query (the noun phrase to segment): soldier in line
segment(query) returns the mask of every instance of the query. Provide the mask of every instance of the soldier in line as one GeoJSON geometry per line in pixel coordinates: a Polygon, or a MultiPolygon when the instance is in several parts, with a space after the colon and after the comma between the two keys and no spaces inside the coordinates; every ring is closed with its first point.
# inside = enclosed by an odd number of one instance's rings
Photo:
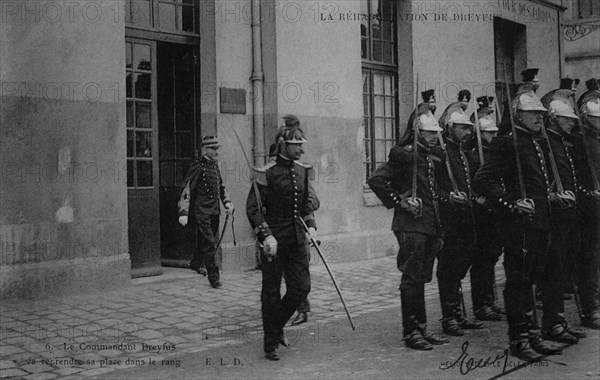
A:
{"type": "Polygon", "coordinates": [[[442,312],[442,326],[445,333],[454,336],[460,336],[465,335],[463,329],[479,329],[484,327],[482,322],[469,320],[463,312],[464,302],[462,294],[461,280],[465,277],[474,259],[476,237],[473,210],[470,198],[472,192],[470,167],[466,153],[461,145],[470,139],[473,125],[469,120],[462,108],[462,101],[450,105],[443,114],[447,117],[440,120],[446,129],[441,146],[445,146],[446,154],[444,159],[448,161],[445,168],[441,169],[440,188],[440,215],[445,234],[443,247],[438,258],[437,274],[442,312]]]}
{"type": "MultiPolygon", "coordinates": [[[[474,207],[476,234],[476,252],[470,272],[472,301],[474,314],[476,319],[488,321],[499,321],[506,312],[496,305],[495,284],[495,266],[502,252],[502,247],[498,212],[485,197],[477,197],[474,207]]],[[[497,136],[498,132],[493,111],[490,105],[493,101],[493,97],[482,96],[477,98],[479,109],[470,117],[473,122],[477,116],[481,137],[481,150],[485,162],[489,157],[489,149],[491,141],[497,136]]],[[[473,178],[481,163],[476,137],[472,139],[474,147],[469,153],[471,165],[471,173],[473,178]]]]}
{"type": "Polygon", "coordinates": [[[558,353],[560,347],[543,339],[537,330],[537,322],[534,317],[532,284],[537,283],[545,265],[551,226],[549,205],[550,187],[544,153],[539,138],[546,110],[533,90],[522,92],[513,101],[509,110],[514,116],[516,135],[497,136],[491,143],[489,158],[478,171],[473,182],[473,190],[498,207],[502,215],[502,234],[506,237],[504,244],[506,281],[504,294],[511,354],[523,360],[540,360],[543,355],[558,353]]]}
{"type": "MultiPolygon", "coordinates": [[[[404,340],[407,347],[418,350],[431,350],[433,346],[449,342],[448,338],[435,336],[427,331],[426,326],[427,320],[426,315],[424,289],[425,284],[431,281],[434,260],[443,243],[443,232],[440,220],[437,197],[438,186],[435,174],[436,168],[441,158],[432,154],[431,148],[435,146],[440,129],[437,120],[431,115],[429,104],[421,104],[414,113],[416,126],[411,126],[413,138],[406,146],[397,146],[391,149],[387,162],[376,170],[366,182],[386,207],[394,210],[392,229],[398,241],[399,247],[397,259],[397,267],[402,273],[400,288],[404,340]],[[418,143],[414,146],[414,130],[418,130],[418,143]]],[[[409,141],[410,137],[404,140],[409,141]]]]}
{"type": "Polygon", "coordinates": [[[179,212],[179,223],[185,227],[188,222],[188,217],[191,212],[197,233],[197,248],[189,265],[191,269],[204,276],[208,271],[208,280],[213,288],[218,288],[222,286],[219,274],[219,269],[215,262],[215,258],[218,248],[216,244],[219,226],[220,207],[219,200],[222,202],[228,214],[233,213],[234,207],[223,184],[218,165],[218,150],[220,146],[216,136],[203,136],[202,141],[202,157],[193,162],[182,184],[182,193],[178,202],[179,212]]]}
{"type": "Polygon", "coordinates": [[[570,98],[573,92],[569,89],[555,90],[548,105],[547,138],[549,145],[547,156],[552,168],[549,172],[549,180],[552,185],[550,197],[552,225],[552,237],[548,253],[544,276],[540,284],[543,296],[543,306],[542,333],[544,338],[560,343],[573,344],[577,343],[579,338],[585,337],[585,332],[568,325],[564,315],[564,305],[563,290],[566,286],[568,271],[564,268],[570,268],[578,250],[579,238],[579,229],[577,225],[576,192],[577,181],[573,159],[570,151],[574,144],[568,141],[574,127],[579,119],[571,105],[570,98]]]}
{"type": "Polygon", "coordinates": [[[580,144],[575,151],[575,164],[578,181],[579,217],[580,221],[579,228],[582,237],[581,255],[577,265],[579,295],[581,301],[582,325],[594,329],[600,329],[600,283],[599,279],[600,257],[600,189],[598,185],[598,179],[600,175],[600,93],[596,90],[588,90],[578,101],[581,120],[581,135],[580,144]]]}
{"type": "Polygon", "coordinates": [[[303,145],[306,141],[298,118],[292,115],[284,116],[284,124],[280,129],[276,137],[279,154],[274,162],[260,169],[255,169],[257,175],[256,184],[250,191],[247,201],[247,216],[259,240],[264,247],[262,261],[262,289],[261,296],[265,357],[270,360],[279,360],[278,345],[289,346],[284,334],[283,328],[310,291],[309,256],[307,252],[306,233],[299,219],[303,219],[307,225],[311,236],[316,236],[316,225],[313,213],[320,205],[310,182],[311,167],[297,161],[303,153],[303,145]],[[282,274],[285,278],[287,291],[282,299],[280,292],[282,274]]]}

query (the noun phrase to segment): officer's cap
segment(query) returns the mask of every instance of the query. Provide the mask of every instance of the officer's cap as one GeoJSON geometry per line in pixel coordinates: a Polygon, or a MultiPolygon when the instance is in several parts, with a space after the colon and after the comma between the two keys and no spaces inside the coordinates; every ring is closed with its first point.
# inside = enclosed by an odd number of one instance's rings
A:
{"type": "Polygon", "coordinates": [[[435,118],[431,113],[432,112],[428,112],[428,113],[420,115],[418,118],[418,129],[424,131],[441,132],[442,130],[439,125],[438,122],[435,118]]]}
{"type": "Polygon", "coordinates": [[[283,117],[284,121],[278,132],[276,137],[276,141],[282,141],[286,143],[293,144],[300,144],[308,142],[306,141],[304,133],[300,127],[300,121],[296,116],[292,115],[287,115],[283,117]]]}
{"type": "Polygon", "coordinates": [[[202,147],[207,148],[218,148],[221,146],[218,144],[218,140],[216,136],[205,136],[203,137],[202,138],[202,147]]]}
{"type": "Polygon", "coordinates": [[[544,112],[548,111],[543,105],[537,95],[532,91],[528,91],[521,94],[516,98],[513,101],[512,107],[514,111],[542,111],[544,112]]]}

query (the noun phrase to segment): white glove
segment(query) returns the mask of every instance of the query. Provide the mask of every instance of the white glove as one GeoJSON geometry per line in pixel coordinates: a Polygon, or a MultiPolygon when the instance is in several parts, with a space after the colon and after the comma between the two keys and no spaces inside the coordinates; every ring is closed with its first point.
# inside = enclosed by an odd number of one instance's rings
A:
{"type": "Polygon", "coordinates": [[[233,214],[234,210],[234,206],[233,206],[232,202],[228,202],[224,205],[226,213],[230,215],[233,214]]]}
{"type": "Polygon", "coordinates": [[[188,221],[188,216],[180,216],[179,219],[179,224],[181,224],[184,228],[187,225],[188,221]]]}
{"type": "Polygon", "coordinates": [[[263,241],[264,251],[265,255],[269,257],[275,257],[277,252],[277,247],[278,243],[274,236],[270,235],[263,241]]]}
{"type": "Polygon", "coordinates": [[[308,233],[311,238],[315,240],[316,240],[317,236],[317,233],[315,228],[313,227],[309,227],[308,229],[308,233]]]}

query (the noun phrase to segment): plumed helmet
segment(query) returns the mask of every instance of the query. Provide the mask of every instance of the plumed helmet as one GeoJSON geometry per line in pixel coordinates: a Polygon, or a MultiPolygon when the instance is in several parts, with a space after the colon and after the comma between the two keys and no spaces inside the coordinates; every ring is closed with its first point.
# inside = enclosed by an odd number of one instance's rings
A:
{"type": "Polygon", "coordinates": [[[437,120],[435,118],[431,112],[427,112],[429,113],[419,115],[418,118],[418,129],[424,131],[441,132],[442,130],[439,125],[437,120]]]}
{"type": "Polygon", "coordinates": [[[511,108],[513,112],[520,111],[548,111],[543,105],[537,95],[532,91],[528,91],[518,95],[512,102],[511,108]]]}
{"type": "Polygon", "coordinates": [[[584,115],[596,117],[600,117],[600,93],[596,92],[590,92],[585,98],[581,99],[580,114],[584,115]]]}
{"type": "Polygon", "coordinates": [[[485,132],[496,132],[499,130],[493,117],[489,114],[480,117],[479,120],[480,131],[485,132]]]}
{"type": "Polygon", "coordinates": [[[284,121],[278,132],[276,136],[276,142],[283,142],[293,144],[300,144],[308,142],[306,141],[304,133],[300,127],[300,121],[296,116],[292,115],[287,115],[283,117],[284,121]]]}

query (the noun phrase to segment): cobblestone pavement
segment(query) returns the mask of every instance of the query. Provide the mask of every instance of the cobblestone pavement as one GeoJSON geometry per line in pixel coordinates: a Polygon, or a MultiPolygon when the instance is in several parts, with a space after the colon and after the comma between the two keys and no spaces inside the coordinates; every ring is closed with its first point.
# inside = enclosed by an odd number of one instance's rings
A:
{"type": "MultiPolygon", "coordinates": [[[[251,341],[261,342],[262,338],[260,311],[260,291],[261,275],[259,271],[232,272],[222,273],[223,288],[212,290],[207,279],[185,269],[165,268],[165,275],[132,280],[132,287],[107,293],[67,297],[6,302],[0,308],[0,378],[19,377],[27,379],[76,378],[109,374],[114,371],[138,366],[151,358],[166,366],[177,356],[251,341]]],[[[349,263],[330,263],[353,317],[399,307],[399,290],[400,272],[396,269],[395,256],[349,263]]],[[[334,287],[322,263],[311,263],[312,290],[310,294],[313,321],[317,319],[322,326],[337,326],[348,323],[334,287]]],[[[439,329],[440,311],[437,284],[435,279],[425,287],[430,330],[439,329]]],[[[499,293],[504,283],[504,271],[499,263],[495,269],[499,293]]],[[[467,306],[470,314],[470,285],[468,279],[462,282],[467,306]]],[[[503,343],[506,337],[498,337],[503,343]]]]}

